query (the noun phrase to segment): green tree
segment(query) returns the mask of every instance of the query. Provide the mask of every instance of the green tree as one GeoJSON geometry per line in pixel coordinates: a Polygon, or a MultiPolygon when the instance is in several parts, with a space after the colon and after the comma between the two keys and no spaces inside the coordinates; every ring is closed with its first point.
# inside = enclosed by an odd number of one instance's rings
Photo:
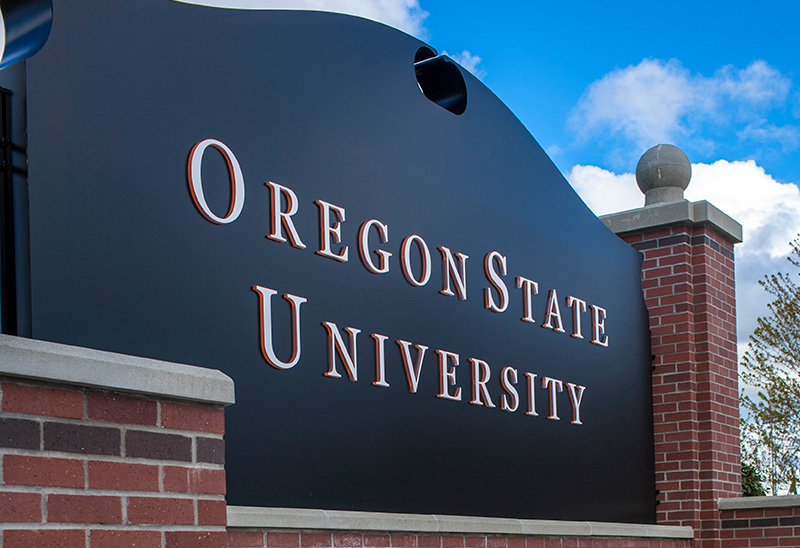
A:
{"type": "MultiPolygon", "coordinates": [[[[774,299],[768,306],[768,315],[758,318],[756,329],[750,337],[748,349],[742,360],[740,377],[743,383],[757,390],[757,396],[751,397],[742,392],[741,405],[746,414],[742,421],[742,460],[753,466],[765,483],[768,493],[774,495],[788,489],[789,493],[796,494],[800,461],[800,288],[789,274],[778,273],[765,276],[759,283],[774,299]]],[[[787,260],[795,267],[800,269],[800,237],[791,243],[792,251],[787,260]]]]}
{"type": "Polygon", "coordinates": [[[746,462],[742,462],[742,486],[743,496],[763,496],[767,494],[762,483],[762,480],[756,469],[751,465],[746,462]]]}

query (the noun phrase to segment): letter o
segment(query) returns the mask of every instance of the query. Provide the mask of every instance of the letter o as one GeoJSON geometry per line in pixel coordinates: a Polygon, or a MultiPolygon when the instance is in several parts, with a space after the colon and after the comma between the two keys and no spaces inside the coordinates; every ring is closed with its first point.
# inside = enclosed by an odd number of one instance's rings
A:
{"type": "Polygon", "coordinates": [[[431,274],[431,259],[429,249],[425,241],[419,235],[410,235],[403,240],[401,247],[401,263],[403,275],[410,285],[417,287],[422,287],[429,281],[431,274]],[[411,245],[416,242],[419,251],[422,264],[422,270],[420,279],[415,278],[411,269],[411,263],[409,255],[411,245]]]}
{"type": "Polygon", "coordinates": [[[188,166],[188,178],[190,191],[194,204],[202,215],[209,221],[216,224],[227,224],[236,220],[242,211],[245,197],[244,178],[238,161],[232,151],[223,143],[214,139],[206,139],[197,143],[192,149],[189,155],[188,166]],[[222,217],[215,215],[210,209],[205,199],[202,184],[201,170],[204,151],[211,146],[223,155],[228,167],[232,195],[228,212],[222,217]]]}

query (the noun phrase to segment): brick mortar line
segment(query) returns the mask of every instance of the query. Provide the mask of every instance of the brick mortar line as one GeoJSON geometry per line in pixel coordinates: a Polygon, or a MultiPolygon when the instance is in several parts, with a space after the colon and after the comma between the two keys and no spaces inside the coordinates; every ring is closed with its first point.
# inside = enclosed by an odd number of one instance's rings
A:
{"type": "Polygon", "coordinates": [[[15,530],[93,530],[126,531],[149,531],[172,532],[227,532],[226,526],[206,526],[184,525],[142,524],[110,524],[88,523],[26,523],[0,522],[2,526],[2,531],[15,530]]]}
{"type": "MultiPolygon", "coordinates": [[[[163,466],[165,466],[161,464],[159,465],[158,466],[158,484],[159,492],[165,492],[164,489],[164,475],[163,466]]],[[[224,470],[224,466],[222,469],[224,470]]]]}
{"type": "MultiPolygon", "coordinates": [[[[37,423],[37,425],[39,432],[39,450],[43,450],[45,446],[45,437],[44,432],[45,430],[44,425],[44,421],[40,420],[33,419],[29,419],[37,423]]],[[[0,413],[0,417],[7,416],[7,413],[0,413]]],[[[22,415],[25,417],[31,417],[26,415],[22,415]]]]}
{"type": "Polygon", "coordinates": [[[140,464],[150,466],[172,466],[205,470],[224,470],[226,465],[213,463],[172,460],[110,455],[97,455],[82,453],[75,453],[53,450],[24,449],[16,448],[0,448],[0,455],[13,455],[33,457],[51,458],[65,460],[75,460],[87,462],[92,461],[125,464],[140,464]]]}
{"type": "MultiPolygon", "coordinates": [[[[88,459],[86,459],[81,462],[83,468],[84,474],[84,485],[86,489],[89,489],[89,468],[88,459]]],[[[44,457],[47,458],[49,457],[44,457]]]]}
{"type": "Polygon", "coordinates": [[[67,495],[93,497],[148,498],[194,500],[225,501],[225,495],[221,494],[173,492],[149,491],[107,490],[93,488],[74,488],[41,486],[11,485],[3,484],[0,488],[0,493],[42,494],[43,498],[50,495],[67,495]]]}

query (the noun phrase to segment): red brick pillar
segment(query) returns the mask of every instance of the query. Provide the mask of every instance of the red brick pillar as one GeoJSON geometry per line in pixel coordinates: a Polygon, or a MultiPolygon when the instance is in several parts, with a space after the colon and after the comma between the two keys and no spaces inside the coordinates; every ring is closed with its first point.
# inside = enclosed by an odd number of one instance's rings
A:
{"type": "MultiPolygon", "coordinates": [[[[704,548],[719,548],[720,542],[719,498],[741,497],[741,467],[739,443],[739,416],[733,245],[741,241],[741,225],[706,202],[682,201],[682,187],[677,201],[653,203],[642,208],[603,217],[603,221],[624,240],[643,253],[642,286],[650,316],[651,344],[654,357],[653,386],[656,471],[656,488],[660,491],[657,522],[663,525],[685,525],[695,528],[696,546],[704,548]]],[[[642,184],[641,161],[636,178],[644,191],[651,190],[642,184]]],[[[668,179],[662,168],[658,176],[668,179]]]]}

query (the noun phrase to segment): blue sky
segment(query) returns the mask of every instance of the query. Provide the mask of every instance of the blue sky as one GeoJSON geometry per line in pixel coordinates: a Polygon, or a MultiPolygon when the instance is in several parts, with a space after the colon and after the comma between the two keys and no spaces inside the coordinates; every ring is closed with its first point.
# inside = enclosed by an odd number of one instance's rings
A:
{"type": "Polygon", "coordinates": [[[799,2],[697,2],[675,1],[668,3],[575,1],[571,2],[542,2],[508,1],[489,7],[485,3],[420,0],[421,7],[429,13],[424,23],[429,41],[434,47],[456,53],[466,50],[480,57],[484,83],[510,107],[566,174],[575,164],[589,164],[615,170],[633,170],[642,150],[631,150],[651,139],[665,138],[684,149],[694,162],[753,159],[780,182],[800,181],[800,162],[796,161],[800,137],[800,96],[793,78],[799,63],[796,29],[800,16],[799,2]],[[604,78],[607,88],[616,70],[619,79],[644,63],[656,68],[649,76],[654,86],[671,75],[695,88],[694,97],[675,98],[679,128],[656,115],[667,98],[656,92],[650,102],[644,96],[642,108],[652,107],[652,117],[633,118],[651,126],[638,128],[643,139],[634,139],[635,131],[622,129],[612,120],[588,119],[584,108],[604,78]],[[744,77],[751,90],[709,89],[735,85],[744,77]],[[715,93],[714,105],[695,104],[715,93]]]}
{"type": "Polygon", "coordinates": [[[420,37],[440,52],[446,52],[479,78],[510,108],[540,143],[586,203],[599,215],[644,205],[632,174],[642,152],[659,143],[672,143],[684,149],[693,163],[693,178],[685,197],[693,201],[707,200],[743,224],[745,242],[736,246],[740,352],[744,350],[757,316],[765,313],[768,299],[756,282],[766,273],[790,268],[785,259],[790,241],[800,234],[800,59],[795,36],[800,15],[800,2],[765,0],[757,4],[743,1],[602,2],[583,0],[547,3],[516,0],[496,3],[434,0],[181,0],[209,4],[251,8],[316,9],[349,13],[380,21],[420,37]]]}

